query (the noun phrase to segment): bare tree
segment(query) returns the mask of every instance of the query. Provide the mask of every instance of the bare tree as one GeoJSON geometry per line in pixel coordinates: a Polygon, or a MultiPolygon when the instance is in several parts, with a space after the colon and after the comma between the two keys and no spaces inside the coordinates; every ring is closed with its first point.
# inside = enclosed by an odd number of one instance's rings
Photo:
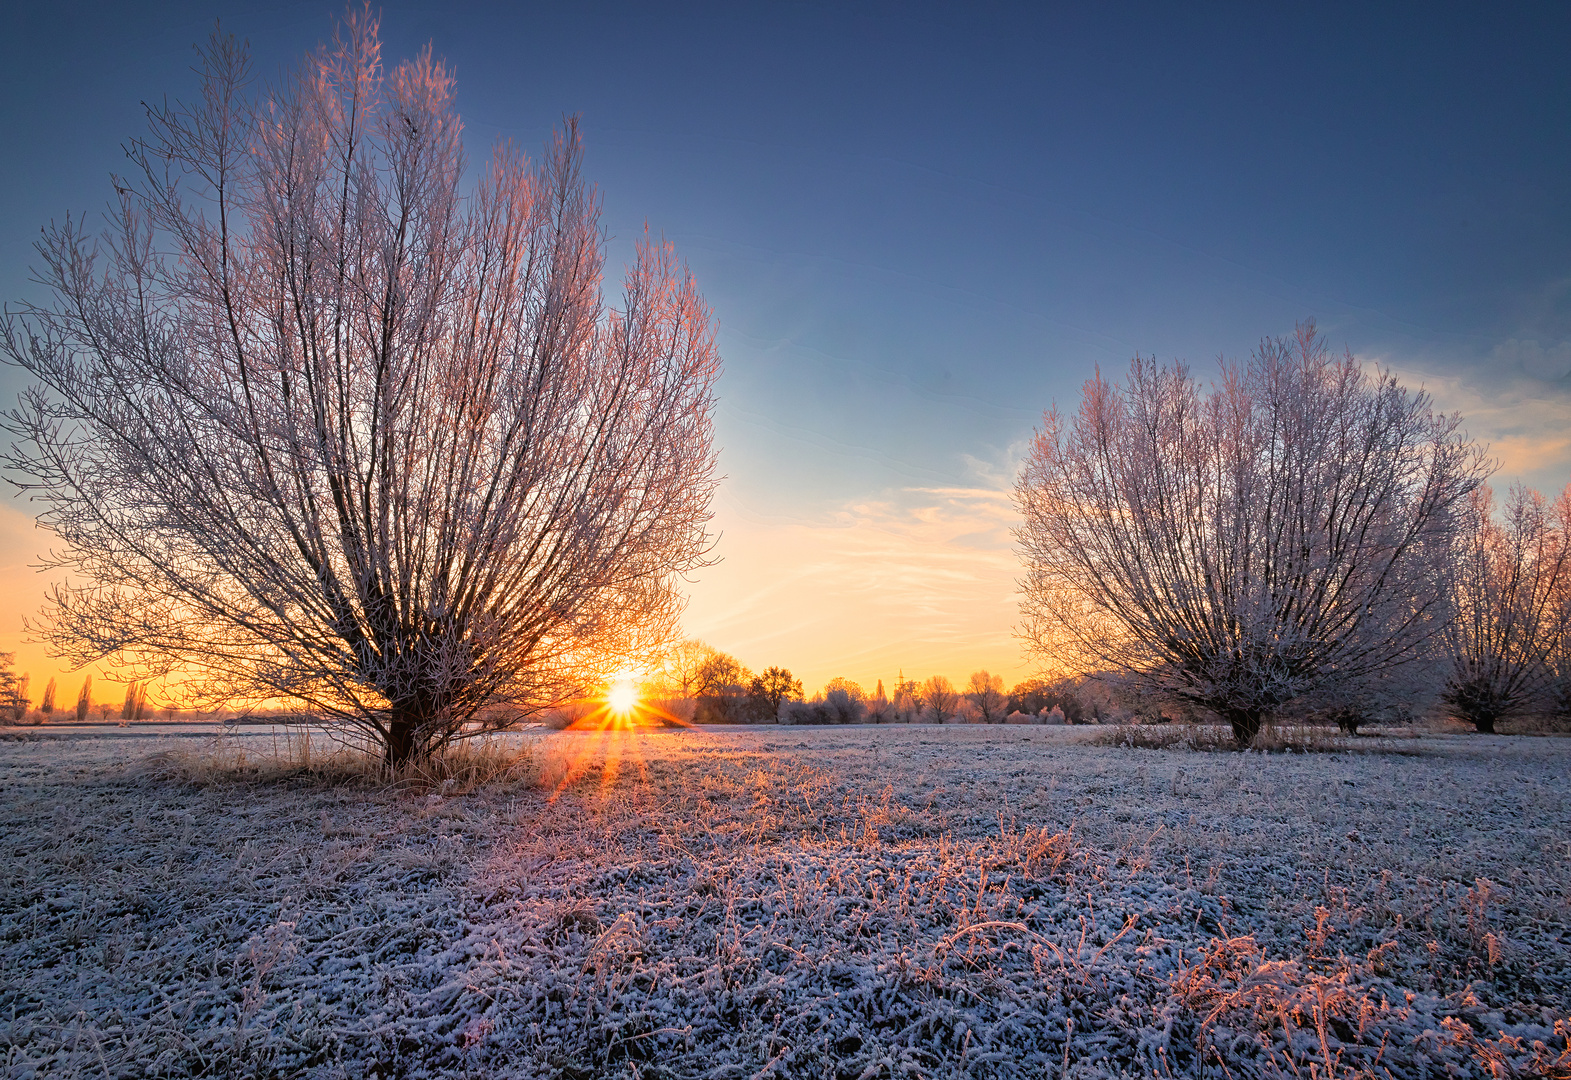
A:
{"type": "Polygon", "coordinates": [[[1501,521],[1495,519],[1493,494],[1486,486],[1474,492],[1457,546],[1455,565],[1460,610],[1447,635],[1452,659],[1442,698],[1452,714],[1475,725],[1479,732],[1493,732],[1498,721],[1538,708],[1552,707],[1556,655],[1570,630],[1571,607],[1565,600],[1571,580],[1571,542],[1566,531],[1571,524],[1571,486],[1551,508],[1538,492],[1518,486],[1510,492],[1501,521]]]}
{"type": "Polygon", "coordinates": [[[45,687],[39,708],[40,712],[46,715],[52,714],[54,710],[57,687],[56,677],[51,677],[45,687]]]}
{"type": "Polygon", "coordinates": [[[713,695],[739,692],[750,684],[753,676],[750,670],[733,656],[716,650],[712,650],[698,670],[695,687],[696,692],[701,695],[713,695]]]}
{"type": "Polygon", "coordinates": [[[394,764],[441,747],[474,720],[493,725],[578,693],[664,644],[680,611],[679,575],[706,562],[715,459],[711,418],[719,360],[710,313],[670,246],[644,238],[626,275],[620,309],[604,305],[598,195],[583,182],[576,120],[536,164],[500,145],[468,195],[460,186],[465,163],[451,73],[428,52],[384,71],[375,18],[351,12],[334,37],[277,88],[251,93],[244,50],[217,34],[204,53],[201,101],[149,110],[151,136],[129,148],[136,175],[114,181],[121,196],[99,243],[73,221],[47,231],[38,248],[55,303],[7,314],[0,351],[38,379],[6,419],[21,441],[7,463],[28,478],[79,586],[56,590],[40,633],[76,665],[109,659],[146,678],[184,667],[192,700],[290,698],[361,728],[394,764]]]}
{"type": "Polygon", "coordinates": [[[694,688],[699,707],[697,716],[703,720],[722,723],[737,722],[745,719],[746,702],[754,674],[735,657],[710,648],[708,656],[698,668],[694,688]]]}
{"type": "Polygon", "coordinates": [[[1015,489],[1024,523],[1017,534],[1025,566],[1023,635],[1041,660],[1091,670],[1112,669],[1222,715],[1241,746],[1252,741],[1263,719],[1294,699],[1375,679],[1432,656],[1452,613],[1448,563],[1458,514],[1488,471],[1483,455],[1460,431],[1460,418],[1434,415],[1426,394],[1409,392],[1387,374],[1366,372],[1353,356],[1332,357],[1310,322],[1289,339],[1265,340],[1247,365],[1223,364],[1221,385],[1204,394],[1184,365],[1163,366],[1136,356],[1124,387],[1091,379],[1072,423],[1051,410],[1038,432],[1015,489]]]}
{"type": "Polygon", "coordinates": [[[941,722],[955,714],[962,697],[946,676],[935,675],[930,677],[923,683],[921,697],[937,722],[941,722]]]}
{"type": "Polygon", "coordinates": [[[683,639],[672,644],[663,652],[660,665],[648,681],[658,691],[675,697],[686,698],[696,697],[700,692],[701,676],[705,666],[718,651],[703,642],[695,639],[683,639]]]}
{"type": "Polygon", "coordinates": [[[971,674],[966,696],[976,708],[983,722],[988,723],[996,723],[1004,716],[1009,697],[1004,693],[1004,684],[1001,676],[991,675],[985,670],[971,674]]]}
{"type": "Polygon", "coordinates": [[[770,717],[777,717],[781,702],[787,700],[800,700],[803,692],[802,682],[794,678],[790,670],[775,666],[770,666],[760,675],[752,678],[749,689],[751,695],[765,706],[770,717]]]}

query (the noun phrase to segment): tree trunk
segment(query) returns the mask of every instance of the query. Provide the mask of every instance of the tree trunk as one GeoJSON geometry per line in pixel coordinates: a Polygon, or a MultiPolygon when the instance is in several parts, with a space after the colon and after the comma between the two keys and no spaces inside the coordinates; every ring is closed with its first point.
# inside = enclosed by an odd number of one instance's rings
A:
{"type": "Polygon", "coordinates": [[[423,726],[419,717],[411,710],[398,708],[395,704],[388,726],[384,749],[384,764],[390,768],[397,768],[406,764],[415,757],[421,748],[417,740],[417,734],[423,726]]]}
{"type": "Polygon", "coordinates": [[[1260,730],[1262,715],[1258,710],[1228,710],[1226,717],[1230,724],[1237,749],[1249,749],[1260,730]]]}
{"type": "Polygon", "coordinates": [[[1496,717],[1492,716],[1480,716],[1476,715],[1470,718],[1475,725],[1477,732],[1491,734],[1495,734],[1495,727],[1496,717]]]}

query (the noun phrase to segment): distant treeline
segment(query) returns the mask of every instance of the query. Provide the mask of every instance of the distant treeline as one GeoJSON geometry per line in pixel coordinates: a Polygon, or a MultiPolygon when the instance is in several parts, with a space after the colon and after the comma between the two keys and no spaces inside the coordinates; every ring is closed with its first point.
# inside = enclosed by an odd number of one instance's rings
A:
{"type": "Polygon", "coordinates": [[[757,675],[734,657],[692,640],[682,643],[661,670],[644,683],[644,697],[655,709],[678,721],[712,724],[1000,723],[1095,723],[1115,707],[1106,692],[1082,679],[1027,679],[1006,692],[1002,678],[985,671],[974,672],[964,686],[958,688],[943,674],[917,681],[899,673],[889,688],[880,679],[871,691],[847,678],[833,678],[812,699],[805,698],[801,682],[785,667],[772,666],[757,675]]]}

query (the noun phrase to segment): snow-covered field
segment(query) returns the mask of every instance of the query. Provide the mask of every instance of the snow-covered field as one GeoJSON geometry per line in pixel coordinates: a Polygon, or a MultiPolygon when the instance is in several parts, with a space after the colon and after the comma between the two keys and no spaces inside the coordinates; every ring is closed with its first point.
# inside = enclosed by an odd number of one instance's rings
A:
{"type": "Polygon", "coordinates": [[[529,779],[448,797],[300,778],[260,783],[213,778],[202,757],[265,748],[267,732],[190,738],[128,729],[0,742],[0,1030],[6,1076],[488,1076],[627,1077],[1136,1076],[1569,1076],[1571,1005],[1571,739],[1473,736],[1357,740],[1369,753],[1258,755],[1092,746],[1086,729],[916,726],[528,735],[529,779]]]}

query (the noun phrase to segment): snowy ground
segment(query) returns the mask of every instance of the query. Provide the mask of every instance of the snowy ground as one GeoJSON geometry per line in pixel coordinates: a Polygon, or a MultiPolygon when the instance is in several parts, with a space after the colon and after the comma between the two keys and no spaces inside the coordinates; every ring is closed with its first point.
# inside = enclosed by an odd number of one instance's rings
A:
{"type": "Polygon", "coordinates": [[[1482,736],[1358,741],[1377,753],[1264,756],[1091,746],[1084,728],[869,727],[530,735],[531,779],[450,798],[314,780],[177,782],[182,760],[266,749],[267,729],[223,737],[129,728],[0,742],[0,1037],[5,1076],[696,1077],[1065,1076],[1571,1076],[1571,1003],[1571,739],[1482,736]]]}

